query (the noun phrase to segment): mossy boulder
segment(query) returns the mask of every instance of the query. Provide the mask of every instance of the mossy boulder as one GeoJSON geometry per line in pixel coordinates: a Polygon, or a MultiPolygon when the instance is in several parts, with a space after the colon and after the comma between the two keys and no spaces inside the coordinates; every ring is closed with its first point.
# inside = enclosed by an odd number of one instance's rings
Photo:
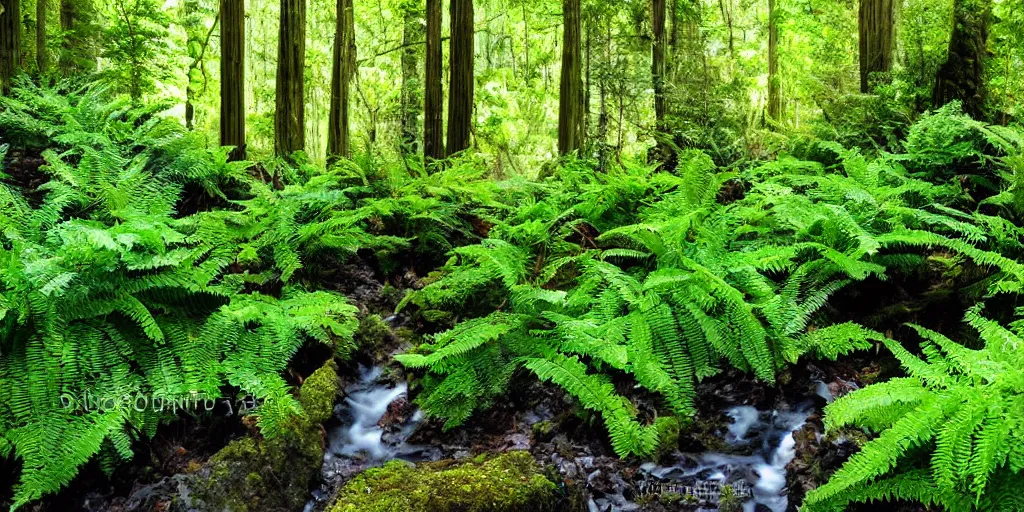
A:
{"type": "Polygon", "coordinates": [[[543,476],[541,469],[528,452],[514,451],[492,457],[480,457],[464,462],[445,461],[415,465],[400,461],[392,461],[382,467],[368,470],[351,480],[338,494],[328,512],[482,512],[555,511],[557,497],[555,484],[543,476]]]}
{"type": "Polygon", "coordinates": [[[361,319],[353,338],[358,351],[368,354],[374,354],[385,348],[392,336],[392,331],[389,325],[377,314],[368,314],[361,319]]]}
{"type": "Polygon", "coordinates": [[[311,423],[319,425],[326,421],[333,415],[335,398],[339,390],[339,382],[336,367],[332,361],[317,370],[304,381],[300,390],[299,401],[302,406],[307,420],[311,423]]]}
{"type": "Polygon", "coordinates": [[[188,492],[182,495],[179,509],[233,512],[295,511],[302,509],[318,479],[324,455],[324,443],[321,423],[330,417],[339,385],[334,363],[330,362],[306,379],[300,390],[299,401],[306,414],[298,416],[284,433],[272,438],[245,437],[232,442],[213,456],[202,468],[191,476],[187,484],[188,492]]]}

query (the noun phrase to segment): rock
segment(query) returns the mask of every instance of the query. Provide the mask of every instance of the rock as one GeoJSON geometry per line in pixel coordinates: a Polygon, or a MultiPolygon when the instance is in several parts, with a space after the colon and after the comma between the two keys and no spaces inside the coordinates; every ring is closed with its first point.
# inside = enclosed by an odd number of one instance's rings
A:
{"type": "Polygon", "coordinates": [[[556,510],[556,486],[545,477],[531,455],[522,451],[514,451],[488,458],[478,457],[465,462],[445,461],[415,465],[400,461],[392,461],[382,467],[368,470],[352,480],[341,489],[327,512],[514,512],[526,510],[539,512],[556,510]]]}
{"type": "Polygon", "coordinates": [[[306,379],[301,388],[299,401],[305,412],[304,416],[295,417],[291,426],[282,434],[272,438],[245,437],[232,442],[213,456],[201,469],[187,478],[179,488],[180,493],[174,509],[223,512],[288,511],[302,510],[311,490],[317,483],[324,454],[322,422],[331,416],[339,385],[334,363],[330,362],[306,379]]]}
{"type": "Polygon", "coordinates": [[[311,423],[320,424],[326,421],[333,415],[334,405],[340,386],[338,379],[336,367],[332,361],[317,370],[304,381],[300,391],[299,401],[307,418],[311,423]]]}
{"type": "Polygon", "coordinates": [[[353,338],[357,350],[361,353],[369,355],[375,361],[384,360],[393,343],[394,336],[391,328],[379,315],[373,314],[368,314],[361,319],[353,338]]]}
{"type": "Polygon", "coordinates": [[[386,431],[391,431],[397,428],[401,428],[405,424],[415,411],[415,407],[411,404],[405,395],[398,397],[388,405],[384,414],[378,422],[377,426],[386,431]]]}

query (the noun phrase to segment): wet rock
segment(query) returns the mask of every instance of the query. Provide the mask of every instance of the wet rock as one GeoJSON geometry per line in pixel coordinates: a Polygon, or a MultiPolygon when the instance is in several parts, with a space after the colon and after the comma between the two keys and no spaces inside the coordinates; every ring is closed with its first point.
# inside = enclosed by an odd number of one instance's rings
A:
{"type": "Polygon", "coordinates": [[[179,486],[179,495],[175,504],[175,510],[232,512],[295,511],[303,508],[310,490],[317,482],[324,451],[323,433],[320,423],[332,414],[334,399],[338,391],[338,381],[333,363],[329,363],[307,378],[300,391],[299,401],[307,414],[295,418],[285,432],[272,438],[245,437],[234,441],[217,453],[195,473],[184,479],[179,486]]]}
{"type": "Polygon", "coordinates": [[[489,458],[479,457],[467,462],[444,461],[414,465],[401,461],[392,461],[382,467],[368,470],[350,481],[338,494],[334,503],[328,508],[330,512],[515,512],[527,510],[541,512],[555,510],[556,486],[542,474],[541,469],[528,452],[516,451],[489,458]]]}
{"type": "Polygon", "coordinates": [[[415,412],[415,408],[404,394],[391,402],[387,407],[384,414],[377,423],[378,427],[386,431],[392,431],[404,425],[415,412]]]}

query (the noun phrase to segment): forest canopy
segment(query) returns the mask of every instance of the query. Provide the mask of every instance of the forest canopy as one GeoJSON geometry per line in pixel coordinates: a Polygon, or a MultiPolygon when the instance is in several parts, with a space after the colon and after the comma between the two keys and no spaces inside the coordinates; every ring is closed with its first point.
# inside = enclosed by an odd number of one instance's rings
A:
{"type": "Polygon", "coordinates": [[[1005,0],[0,0],[0,507],[73,510],[100,487],[108,510],[419,510],[594,510],[619,510],[611,496],[651,511],[691,507],[845,510],[876,501],[915,510],[1024,510],[1024,311],[1017,304],[1024,287],[1024,111],[1024,2],[1005,0]],[[753,474],[667,481],[683,454],[721,452],[762,461],[753,474]],[[781,429],[771,457],[727,436],[743,428],[742,407],[804,416],[781,429]],[[423,489],[368,497],[345,486],[389,480],[389,468],[423,489]],[[250,399],[253,406],[229,413],[162,406],[228,397],[250,399]],[[356,398],[371,384],[395,391],[365,426],[356,398]],[[434,448],[433,466],[384,464],[407,455],[409,435],[434,448]],[[592,464],[595,454],[619,480],[593,483],[557,461],[592,464]],[[500,506],[487,484],[511,485],[510,473],[529,483],[500,506]],[[336,451],[338,423],[352,422],[370,433],[336,451]],[[333,456],[353,463],[343,477],[327,467],[333,456]],[[248,481],[241,498],[226,491],[248,481]]]}

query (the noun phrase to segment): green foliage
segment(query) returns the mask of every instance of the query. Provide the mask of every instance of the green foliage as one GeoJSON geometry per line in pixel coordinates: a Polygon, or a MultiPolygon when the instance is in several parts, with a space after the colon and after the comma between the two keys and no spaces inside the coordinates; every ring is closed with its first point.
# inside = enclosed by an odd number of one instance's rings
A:
{"type": "Polygon", "coordinates": [[[928,329],[912,325],[922,339],[923,360],[892,340],[882,340],[910,375],[867,387],[844,396],[826,407],[825,425],[830,431],[849,426],[863,427],[879,433],[878,437],[867,443],[824,485],[808,494],[804,505],[807,510],[844,510],[850,502],[909,500],[953,510],[1018,510],[1020,496],[1006,491],[1022,483],[1024,418],[1021,414],[1021,390],[1024,377],[1020,335],[980,315],[980,308],[971,308],[964,320],[979,333],[984,346],[972,350],[928,329]],[[922,463],[930,452],[930,464],[922,463]]]}
{"type": "MultiPolygon", "coordinates": [[[[887,155],[873,158],[835,144],[821,144],[839,160],[833,168],[784,156],[743,173],[751,185],[742,199],[724,205],[716,199],[723,184],[737,176],[718,172],[707,155],[682,152],[675,175],[628,167],[597,175],[579,162],[570,162],[543,185],[545,196],[520,202],[517,208],[496,219],[487,240],[452,250],[450,260],[423,289],[407,296],[402,305],[417,305],[426,320],[455,324],[398,361],[426,373],[419,402],[429,414],[445,418],[447,428],[456,427],[503,395],[520,367],[562,388],[585,408],[601,415],[619,455],[651,455],[658,442],[656,429],[640,421],[638,411],[610,382],[623,376],[662,399],[662,405],[681,419],[692,415],[695,383],[718,373],[725,363],[771,383],[780,369],[806,355],[832,359],[883,340],[881,335],[850,322],[831,325],[825,310],[830,297],[854,281],[887,279],[892,272],[907,272],[924,263],[926,254],[939,248],[989,270],[982,287],[990,294],[1016,293],[1024,281],[1024,267],[999,253],[1015,243],[1017,228],[945,206],[960,200],[957,187],[913,177],[901,164],[908,157],[887,155]]],[[[923,146],[917,139],[908,146],[919,152],[923,146]]],[[[928,131],[927,126],[914,126],[915,133],[928,131]]]]}
{"type": "Polygon", "coordinates": [[[67,110],[62,114],[47,110],[47,100],[58,97],[42,90],[25,90],[16,99],[4,99],[1,121],[27,140],[51,139],[50,148],[43,152],[42,185],[31,191],[0,183],[0,433],[0,454],[12,453],[22,461],[21,483],[15,488],[15,508],[68,484],[82,465],[102,451],[107,458],[130,459],[133,444],[153,436],[158,425],[190,401],[219,398],[227,389],[252,396],[259,405],[251,411],[266,436],[279,435],[301,408],[281,374],[296,351],[306,340],[336,346],[343,356],[351,347],[356,309],[336,294],[285,284],[273,295],[247,290],[248,275],[230,270],[239,263],[235,240],[203,228],[220,220],[214,211],[179,217],[176,210],[185,183],[217,184],[224,176],[237,177],[244,166],[226,163],[220,150],[181,150],[181,135],[157,117],[146,119],[130,108],[114,108],[96,118],[104,108],[84,104],[96,93],[88,90],[82,98],[61,100],[53,108],[67,110]]]}

